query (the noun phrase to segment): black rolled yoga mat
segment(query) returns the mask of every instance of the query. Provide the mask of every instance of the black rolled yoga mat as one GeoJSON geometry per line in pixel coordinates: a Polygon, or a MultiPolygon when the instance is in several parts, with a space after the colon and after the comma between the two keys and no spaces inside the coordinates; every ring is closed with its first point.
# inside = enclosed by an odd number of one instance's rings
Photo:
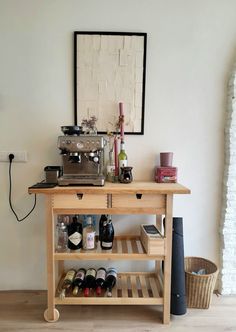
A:
{"type": "MultiPolygon", "coordinates": [[[[184,258],[183,228],[183,217],[174,217],[173,220],[172,256],[172,262],[171,285],[171,308],[170,312],[174,315],[184,315],[186,312],[186,305],[185,282],[184,258]]],[[[165,219],[164,224],[165,226],[165,219]]]]}

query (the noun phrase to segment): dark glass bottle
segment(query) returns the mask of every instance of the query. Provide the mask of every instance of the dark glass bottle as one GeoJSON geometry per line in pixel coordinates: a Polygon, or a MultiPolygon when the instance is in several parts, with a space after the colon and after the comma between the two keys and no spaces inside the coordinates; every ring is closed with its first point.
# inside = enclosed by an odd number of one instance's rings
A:
{"type": "Polygon", "coordinates": [[[114,237],[114,228],[112,222],[111,215],[109,215],[108,220],[109,221],[104,221],[101,230],[101,236],[100,240],[101,248],[105,250],[109,250],[112,248],[114,237]]]}
{"type": "Polygon", "coordinates": [[[86,270],[82,268],[78,270],[75,276],[73,283],[73,295],[76,296],[83,287],[85,278],[86,270]]]}
{"type": "Polygon", "coordinates": [[[105,281],[105,286],[107,290],[107,296],[110,297],[112,296],[112,289],[115,285],[117,280],[117,270],[114,268],[109,268],[107,271],[107,273],[105,281]]]}
{"type": "Polygon", "coordinates": [[[70,269],[66,274],[66,276],[65,276],[62,284],[61,289],[60,295],[59,295],[61,299],[64,299],[66,294],[66,291],[71,287],[76,274],[76,271],[74,269],[70,269]]]}
{"type": "Polygon", "coordinates": [[[108,221],[108,215],[101,215],[99,223],[99,241],[101,241],[101,236],[103,227],[103,223],[106,221],[108,221]]]}
{"type": "Polygon", "coordinates": [[[74,216],[72,220],[72,223],[67,226],[68,236],[68,248],[72,250],[77,250],[81,248],[82,246],[82,224],[79,222],[78,217],[79,216],[74,216]]]}
{"type": "Polygon", "coordinates": [[[97,272],[95,282],[96,293],[97,295],[101,295],[101,291],[104,286],[106,277],[106,269],[102,267],[97,270],[97,272]]]}
{"type": "Polygon", "coordinates": [[[90,292],[91,289],[95,288],[95,284],[96,270],[93,268],[89,268],[86,273],[85,277],[84,288],[84,296],[87,297],[89,296],[90,292]]]}

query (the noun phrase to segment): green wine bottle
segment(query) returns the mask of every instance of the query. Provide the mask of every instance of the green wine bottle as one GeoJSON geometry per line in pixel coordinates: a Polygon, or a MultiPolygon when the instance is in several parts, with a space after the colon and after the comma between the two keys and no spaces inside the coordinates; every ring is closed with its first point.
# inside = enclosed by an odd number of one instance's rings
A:
{"type": "Polygon", "coordinates": [[[128,164],[128,160],[127,155],[125,151],[125,145],[124,141],[121,141],[120,152],[118,156],[119,166],[119,176],[121,173],[121,167],[126,167],[128,164]]]}

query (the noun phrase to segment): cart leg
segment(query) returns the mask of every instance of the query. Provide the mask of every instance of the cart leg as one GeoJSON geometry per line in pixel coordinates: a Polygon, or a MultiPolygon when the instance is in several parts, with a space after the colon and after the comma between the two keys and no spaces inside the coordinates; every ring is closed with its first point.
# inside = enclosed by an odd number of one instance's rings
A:
{"type": "Polygon", "coordinates": [[[58,320],[59,316],[59,312],[55,309],[55,276],[54,251],[54,218],[52,208],[52,202],[51,195],[48,195],[47,198],[46,220],[47,240],[47,285],[48,289],[47,294],[48,308],[45,312],[44,314],[44,318],[49,322],[53,322],[58,320]]]}
{"type": "MultiPolygon", "coordinates": [[[[158,260],[160,261],[156,261],[155,264],[155,268],[157,276],[163,275],[162,274],[162,261],[158,260]]],[[[156,215],[156,225],[160,232],[162,232],[162,215],[156,215]]]]}
{"type": "Polygon", "coordinates": [[[164,287],[163,294],[164,298],[163,319],[163,323],[165,324],[169,324],[170,320],[170,308],[171,286],[171,270],[172,248],[172,237],[173,217],[172,213],[173,207],[173,195],[167,195],[166,198],[166,207],[165,228],[165,235],[167,243],[166,250],[166,254],[164,264],[163,289],[164,287]]]}

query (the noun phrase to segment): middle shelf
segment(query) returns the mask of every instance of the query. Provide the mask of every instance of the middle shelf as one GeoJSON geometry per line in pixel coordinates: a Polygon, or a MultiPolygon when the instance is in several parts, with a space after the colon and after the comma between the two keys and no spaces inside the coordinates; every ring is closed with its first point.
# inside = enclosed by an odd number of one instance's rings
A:
{"type": "Polygon", "coordinates": [[[102,250],[98,241],[97,244],[97,248],[93,250],[85,250],[81,249],[80,251],[56,252],[54,254],[54,259],[57,260],[120,260],[163,260],[165,256],[165,238],[158,239],[158,246],[155,254],[147,254],[142,244],[139,236],[135,235],[119,236],[114,238],[113,246],[111,250],[102,250]]]}

